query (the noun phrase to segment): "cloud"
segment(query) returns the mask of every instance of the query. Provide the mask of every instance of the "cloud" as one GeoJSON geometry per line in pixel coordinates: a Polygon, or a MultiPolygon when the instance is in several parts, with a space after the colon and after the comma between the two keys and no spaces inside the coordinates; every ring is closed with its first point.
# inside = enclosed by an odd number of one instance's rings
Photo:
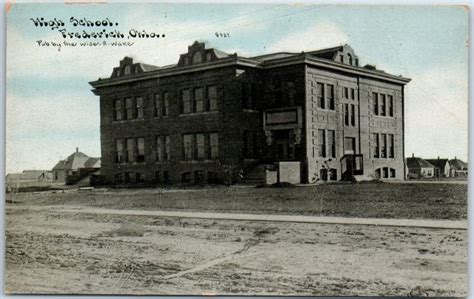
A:
{"type": "Polygon", "coordinates": [[[340,29],[336,24],[329,22],[319,22],[307,28],[307,30],[295,33],[291,33],[281,39],[268,47],[271,52],[288,51],[293,52],[297,52],[313,50],[331,47],[345,44],[349,42],[349,38],[347,34],[340,29]]]}

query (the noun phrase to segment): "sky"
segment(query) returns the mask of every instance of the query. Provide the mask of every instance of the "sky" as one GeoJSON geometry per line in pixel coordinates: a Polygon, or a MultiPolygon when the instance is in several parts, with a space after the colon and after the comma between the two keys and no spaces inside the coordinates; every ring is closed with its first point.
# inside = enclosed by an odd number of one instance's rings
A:
{"type": "MultiPolygon", "coordinates": [[[[160,66],[177,63],[179,56],[196,40],[223,51],[244,56],[253,56],[279,51],[299,52],[346,44],[350,45],[358,56],[361,64],[373,64],[389,73],[413,79],[406,87],[405,121],[406,125],[406,156],[457,158],[467,161],[468,151],[468,12],[460,6],[379,6],[256,4],[118,4],[68,5],[59,3],[41,4],[12,4],[7,13],[6,114],[6,173],[19,172],[26,169],[50,169],[59,161],[74,152],[76,147],[89,156],[100,156],[99,97],[94,95],[88,82],[110,76],[112,70],[124,56],[131,56],[136,61],[160,66]],[[95,21],[108,18],[114,25],[105,30],[118,30],[127,35],[130,29],[164,34],[165,38],[127,39],[133,46],[111,46],[112,38],[107,46],[85,47],[54,47],[51,42],[61,43],[65,40],[57,29],[36,26],[31,19],[62,20],[68,32],[99,31],[97,27],[73,27],[70,17],[95,21]],[[230,34],[225,38],[215,36],[216,32],[230,34]],[[50,46],[39,46],[38,41],[49,42],[50,46]]],[[[67,38],[68,42],[87,41],[67,38]]]]}

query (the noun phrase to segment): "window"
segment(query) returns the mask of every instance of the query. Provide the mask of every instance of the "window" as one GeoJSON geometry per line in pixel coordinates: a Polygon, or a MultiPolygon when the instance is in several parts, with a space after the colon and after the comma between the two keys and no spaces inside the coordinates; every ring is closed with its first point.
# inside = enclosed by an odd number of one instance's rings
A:
{"type": "Polygon", "coordinates": [[[393,106],[393,96],[391,95],[387,95],[388,105],[388,113],[390,117],[393,117],[394,113],[393,106]]]}
{"type": "Polygon", "coordinates": [[[217,110],[217,90],[216,86],[212,85],[213,86],[208,86],[207,91],[209,107],[208,108],[209,111],[213,111],[217,110]]]}
{"type": "Polygon", "coordinates": [[[136,100],[136,118],[138,118],[140,119],[144,117],[143,111],[143,98],[141,97],[137,97],[136,100]]]}
{"type": "Polygon", "coordinates": [[[186,89],[181,91],[181,113],[191,113],[192,109],[191,110],[191,105],[190,90],[188,89],[186,89]]]}
{"type": "Polygon", "coordinates": [[[193,56],[193,63],[201,63],[202,61],[202,53],[198,51],[199,52],[195,52],[193,56]]]}
{"type": "Polygon", "coordinates": [[[124,175],[124,183],[127,184],[132,182],[132,178],[133,174],[132,172],[125,172],[124,175]]]}
{"type": "Polygon", "coordinates": [[[346,126],[349,126],[349,106],[346,102],[344,105],[345,123],[346,126]]]}
{"type": "Polygon", "coordinates": [[[145,160],[145,143],[144,138],[137,138],[137,157],[136,161],[139,162],[144,162],[145,160]]]}
{"type": "Polygon", "coordinates": [[[388,169],[389,168],[385,167],[383,169],[383,178],[388,178],[388,169]]]}
{"type": "Polygon", "coordinates": [[[203,112],[204,110],[204,89],[203,87],[199,87],[194,89],[194,105],[196,112],[203,112]]]}
{"type": "Polygon", "coordinates": [[[189,59],[190,58],[186,57],[184,59],[184,64],[186,67],[189,63],[189,59]]]}
{"type": "Polygon", "coordinates": [[[162,116],[160,117],[169,115],[169,93],[167,92],[163,92],[161,97],[159,93],[155,94],[155,111],[154,115],[155,117],[162,116]]]}
{"type": "Polygon", "coordinates": [[[135,181],[138,183],[143,183],[145,182],[145,178],[143,174],[138,172],[136,173],[135,174],[135,181]]]}
{"type": "Polygon", "coordinates": [[[319,108],[324,109],[325,109],[324,92],[324,84],[321,83],[317,83],[317,103],[319,108]]]}
{"type": "Polygon", "coordinates": [[[183,134],[183,159],[186,161],[197,160],[201,160],[216,159],[218,156],[218,133],[199,133],[197,134],[183,134]]]}
{"type": "Polygon", "coordinates": [[[183,151],[184,156],[184,160],[191,160],[193,159],[192,144],[193,135],[191,134],[187,134],[183,135],[183,145],[184,153],[183,151]]]}
{"type": "Polygon", "coordinates": [[[377,93],[373,93],[373,100],[374,110],[374,114],[377,115],[379,114],[378,97],[378,94],[377,93]]]}
{"type": "Polygon", "coordinates": [[[168,136],[157,136],[156,139],[156,161],[160,162],[169,161],[170,159],[170,137],[168,136]]]}
{"type": "Polygon", "coordinates": [[[351,89],[351,99],[354,100],[355,100],[355,89],[351,89]]]}
{"type": "Polygon", "coordinates": [[[160,184],[158,183],[162,183],[161,178],[160,171],[155,171],[155,183],[160,184]]]}
{"type": "Polygon", "coordinates": [[[355,105],[350,105],[351,109],[351,118],[350,116],[351,122],[351,126],[355,126],[355,105]]]}
{"type": "Polygon", "coordinates": [[[373,152],[373,157],[375,158],[379,158],[380,142],[379,138],[379,134],[377,133],[373,133],[373,152]]]}
{"type": "Polygon", "coordinates": [[[126,108],[126,119],[129,120],[134,118],[134,108],[133,99],[131,98],[126,98],[125,101],[126,105],[125,110],[126,108]]]}
{"type": "Polygon", "coordinates": [[[380,115],[382,116],[386,116],[386,98],[384,94],[380,94],[380,115]]]}
{"type": "Polygon", "coordinates": [[[184,172],[186,173],[182,173],[181,177],[181,181],[184,185],[185,184],[191,183],[191,172],[184,172]]]}
{"type": "Polygon", "coordinates": [[[126,139],[126,162],[134,162],[134,139],[132,138],[128,138],[130,139],[126,139]]]}
{"type": "Polygon", "coordinates": [[[126,65],[124,69],[124,75],[130,75],[131,73],[131,69],[130,65],[126,65]]]}
{"type": "Polygon", "coordinates": [[[351,66],[353,63],[352,55],[350,54],[348,54],[348,62],[351,66]]]}
{"type": "Polygon", "coordinates": [[[115,161],[116,163],[120,163],[123,162],[123,139],[117,139],[116,142],[116,150],[115,161]]]}
{"type": "Polygon", "coordinates": [[[336,152],[335,135],[335,131],[333,130],[328,130],[328,140],[329,156],[332,158],[336,158],[336,152]]]}
{"type": "Polygon", "coordinates": [[[213,133],[209,134],[210,138],[210,155],[211,159],[215,159],[218,158],[218,133],[213,133]]]}
{"type": "Polygon", "coordinates": [[[122,99],[117,99],[115,100],[114,111],[114,120],[118,121],[123,119],[123,113],[122,106],[123,104],[122,99]]]}
{"type": "Polygon", "coordinates": [[[396,174],[395,169],[391,168],[390,169],[390,178],[395,178],[396,176],[396,174]]]}
{"type": "Polygon", "coordinates": [[[123,173],[119,173],[115,175],[115,184],[122,184],[124,180],[123,173]]]}
{"type": "Polygon", "coordinates": [[[206,56],[206,61],[211,61],[212,59],[212,54],[211,53],[207,53],[206,56]]]}
{"type": "Polygon", "coordinates": [[[203,160],[207,157],[206,153],[205,136],[204,134],[196,134],[196,138],[197,156],[197,160],[203,160]]]}
{"type": "Polygon", "coordinates": [[[389,158],[394,158],[394,135],[392,134],[388,134],[389,139],[388,140],[389,144],[388,155],[389,158]]]}
{"type": "Polygon", "coordinates": [[[379,168],[375,170],[375,174],[377,178],[381,178],[381,169],[379,168]]]}
{"type": "Polygon", "coordinates": [[[318,132],[318,157],[326,157],[326,145],[325,130],[319,129],[318,132]]]}
{"type": "Polygon", "coordinates": [[[381,153],[380,157],[382,158],[386,158],[387,156],[386,147],[387,149],[387,141],[386,134],[380,134],[381,142],[381,153]]]}
{"type": "Polygon", "coordinates": [[[207,176],[207,182],[210,184],[218,184],[220,181],[217,173],[216,172],[208,171],[207,176]]]}
{"type": "Polygon", "coordinates": [[[328,170],[325,168],[321,168],[320,171],[320,179],[323,181],[327,181],[328,179],[328,170]]]}
{"type": "Polygon", "coordinates": [[[329,180],[334,181],[338,180],[337,179],[337,169],[329,169],[329,180]]]}
{"type": "Polygon", "coordinates": [[[346,87],[344,87],[344,98],[349,99],[349,89],[346,87]]]}
{"type": "Polygon", "coordinates": [[[326,85],[327,89],[328,107],[328,109],[333,110],[335,109],[334,92],[334,86],[329,84],[326,85]]]}
{"type": "Polygon", "coordinates": [[[194,184],[204,184],[206,182],[205,177],[205,172],[201,170],[196,170],[198,171],[194,171],[194,184]]]}

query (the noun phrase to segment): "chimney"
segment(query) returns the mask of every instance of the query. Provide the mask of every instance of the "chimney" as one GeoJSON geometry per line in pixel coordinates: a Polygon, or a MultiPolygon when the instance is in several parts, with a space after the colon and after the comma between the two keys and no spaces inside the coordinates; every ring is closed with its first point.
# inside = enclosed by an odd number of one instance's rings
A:
{"type": "Polygon", "coordinates": [[[78,151],[78,147],[76,147],[76,154],[78,151]]]}
{"type": "Polygon", "coordinates": [[[412,158],[414,158],[414,153],[412,153],[412,158]]]}
{"type": "Polygon", "coordinates": [[[438,155],[437,159],[440,160],[440,157],[438,155]]]}

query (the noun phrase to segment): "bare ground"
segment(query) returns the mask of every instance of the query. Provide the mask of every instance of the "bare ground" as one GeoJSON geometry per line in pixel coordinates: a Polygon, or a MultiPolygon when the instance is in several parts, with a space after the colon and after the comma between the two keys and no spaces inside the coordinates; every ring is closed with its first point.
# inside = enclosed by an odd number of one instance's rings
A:
{"type": "Polygon", "coordinates": [[[467,230],[456,230],[340,225],[164,218],[148,216],[111,215],[65,212],[44,209],[35,210],[23,203],[19,209],[11,209],[11,203],[6,206],[6,293],[90,294],[173,294],[292,295],[389,295],[467,296],[467,230]]]}

